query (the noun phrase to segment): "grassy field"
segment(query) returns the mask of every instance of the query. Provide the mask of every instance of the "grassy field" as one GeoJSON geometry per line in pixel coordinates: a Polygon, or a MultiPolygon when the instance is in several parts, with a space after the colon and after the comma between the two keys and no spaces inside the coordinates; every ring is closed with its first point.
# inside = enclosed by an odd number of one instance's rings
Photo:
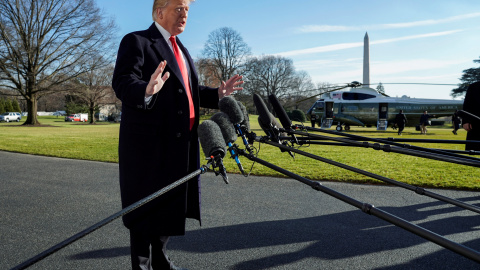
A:
{"type": "MultiPolygon", "coordinates": [[[[48,156],[109,162],[118,162],[117,150],[119,130],[119,124],[100,122],[96,124],[64,122],[63,117],[40,117],[41,127],[32,127],[22,126],[22,121],[18,123],[0,123],[0,150],[48,156]]],[[[409,184],[426,187],[453,188],[473,190],[480,190],[480,168],[471,167],[394,153],[388,153],[367,148],[336,146],[311,145],[302,147],[301,150],[367,171],[409,184]]],[[[313,180],[364,183],[381,183],[371,178],[331,165],[302,156],[297,154],[293,160],[287,153],[283,153],[277,148],[262,144],[255,143],[255,147],[260,150],[258,157],[276,165],[313,180]]],[[[422,135],[413,128],[406,128],[401,138],[460,140],[465,140],[466,132],[460,129],[457,136],[453,135],[450,128],[436,128],[430,127],[427,135],[422,135]]],[[[382,138],[393,137],[400,137],[391,129],[382,133],[372,128],[352,127],[350,133],[368,137],[382,138]]],[[[256,163],[251,171],[252,162],[243,157],[241,160],[244,168],[253,175],[284,176],[268,168],[256,163]]],[[[454,144],[413,144],[419,146],[435,148],[463,150],[464,145],[454,144]]],[[[238,168],[232,158],[224,158],[228,173],[239,173],[238,168]]],[[[251,116],[252,131],[259,135],[263,134],[256,121],[257,116],[251,116]]],[[[239,138],[237,145],[244,145],[239,138]]]]}

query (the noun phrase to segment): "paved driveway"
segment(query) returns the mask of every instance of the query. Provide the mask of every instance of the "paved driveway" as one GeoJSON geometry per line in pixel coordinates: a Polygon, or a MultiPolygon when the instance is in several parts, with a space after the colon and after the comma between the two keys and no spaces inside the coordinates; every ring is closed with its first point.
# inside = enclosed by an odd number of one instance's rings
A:
{"type": "MultiPolygon", "coordinates": [[[[180,266],[198,270],[227,269],[480,269],[479,264],[374,217],[292,179],[230,175],[230,185],[225,185],[221,178],[208,173],[202,177],[203,215],[202,227],[196,221],[188,221],[186,236],[173,238],[169,244],[170,256],[180,266]]],[[[117,164],[42,157],[0,151],[1,166],[0,172],[0,269],[9,269],[120,210],[117,164]]],[[[324,185],[361,201],[373,204],[377,207],[476,250],[480,250],[480,215],[396,187],[360,185],[328,182],[324,185]]],[[[28,269],[130,269],[128,231],[117,220],[37,263],[28,269]]],[[[435,192],[476,205],[480,205],[480,195],[474,192],[435,190],[435,192]]]]}

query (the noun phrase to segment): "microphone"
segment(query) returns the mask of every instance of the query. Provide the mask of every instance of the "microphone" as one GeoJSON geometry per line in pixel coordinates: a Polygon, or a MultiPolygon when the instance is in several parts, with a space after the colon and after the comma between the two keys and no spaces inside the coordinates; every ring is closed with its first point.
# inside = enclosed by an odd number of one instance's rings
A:
{"type": "Polygon", "coordinates": [[[237,101],[231,96],[227,96],[220,99],[219,104],[218,104],[221,111],[225,113],[233,124],[237,133],[242,139],[244,144],[248,151],[252,154],[254,150],[250,146],[246,138],[245,133],[241,127],[241,124],[244,120],[243,112],[238,105],[237,101]]]}
{"type": "Polygon", "coordinates": [[[210,120],[205,120],[198,127],[198,134],[203,151],[210,163],[211,161],[215,175],[221,174],[224,181],[227,185],[229,183],[225,168],[222,160],[225,155],[225,146],[226,144],[222,136],[222,133],[219,126],[214,122],[210,120]],[[219,168],[219,172],[215,171],[216,166],[219,168]]]}
{"type": "Polygon", "coordinates": [[[283,107],[280,103],[276,96],[272,94],[268,96],[270,103],[272,106],[284,129],[286,130],[290,130],[292,126],[292,123],[283,107]]]}
{"type": "Polygon", "coordinates": [[[243,103],[237,100],[238,105],[240,108],[243,114],[244,118],[243,122],[240,123],[240,126],[243,132],[244,133],[245,133],[248,139],[249,144],[253,144],[255,140],[256,136],[256,134],[252,132],[251,131],[248,113],[246,108],[243,104],[243,103]]]}
{"type": "MultiPolygon", "coordinates": [[[[274,94],[270,94],[272,95],[269,95],[269,100],[283,127],[286,131],[292,130],[292,123],[288,115],[283,107],[280,103],[276,96],[274,94]]],[[[291,133],[292,139],[293,139],[295,143],[299,144],[297,139],[295,135],[291,133]]]]}
{"type": "MultiPolygon", "coordinates": [[[[280,140],[280,133],[279,129],[280,125],[273,115],[269,111],[266,105],[263,100],[258,94],[254,94],[253,99],[256,107],[259,114],[258,123],[259,121],[260,126],[271,140],[280,144],[284,144],[280,140]]],[[[295,156],[289,151],[287,152],[293,157],[295,156]]],[[[286,150],[281,149],[282,153],[286,150]]]]}
{"type": "Polygon", "coordinates": [[[243,167],[235,150],[238,145],[234,144],[237,139],[237,135],[234,127],[228,116],[224,112],[219,112],[214,114],[210,119],[215,122],[220,128],[223,138],[227,145],[230,152],[232,158],[234,158],[236,162],[238,167],[243,175],[246,176],[243,167]]]}
{"type": "Polygon", "coordinates": [[[245,106],[244,107],[243,103],[237,100],[237,103],[242,112],[244,120],[240,123],[241,127],[244,127],[244,131],[246,131],[246,133],[250,133],[251,132],[249,118],[248,113],[245,106]]]}
{"type": "Polygon", "coordinates": [[[271,140],[280,143],[279,137],[280,133],[278,129],[279,126],[272,114],[269,111],[266,105],[263,101],[263,100],[258,94],[254,94],[253,98],[254,102],[255,105],[259,114],[258,121],[262,129],[271,140]]]}

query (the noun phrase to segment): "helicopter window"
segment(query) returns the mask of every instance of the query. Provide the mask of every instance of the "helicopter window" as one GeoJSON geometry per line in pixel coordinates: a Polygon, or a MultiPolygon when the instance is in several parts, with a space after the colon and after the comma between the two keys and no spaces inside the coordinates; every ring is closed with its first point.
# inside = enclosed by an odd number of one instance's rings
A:
{"type": "Polygon", "coordinates": [[[361,93],[354,93],[344,92],[342,98],[345,100],[363,100],[373,98],[375,98],[375,96],[373,95],[361,93]]]}
{"type": "Polygon", "coordinates": [[[324,102],[318,102],[315,104],[315,108],[321,110],[325,109],[324,108],[324,102]]]}

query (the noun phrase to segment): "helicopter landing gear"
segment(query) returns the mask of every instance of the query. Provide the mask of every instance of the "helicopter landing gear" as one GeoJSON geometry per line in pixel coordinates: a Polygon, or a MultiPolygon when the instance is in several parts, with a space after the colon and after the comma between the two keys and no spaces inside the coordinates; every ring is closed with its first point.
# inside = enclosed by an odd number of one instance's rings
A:
{"type": "Polygon", "coordinates": [[[336,126],[336,131],[340,131],[339,132],[343,130],[348,131],[350,130],[350,126],[349,125],[345,125],[343,126],[339,124],[339,125],[336,126]]]}

